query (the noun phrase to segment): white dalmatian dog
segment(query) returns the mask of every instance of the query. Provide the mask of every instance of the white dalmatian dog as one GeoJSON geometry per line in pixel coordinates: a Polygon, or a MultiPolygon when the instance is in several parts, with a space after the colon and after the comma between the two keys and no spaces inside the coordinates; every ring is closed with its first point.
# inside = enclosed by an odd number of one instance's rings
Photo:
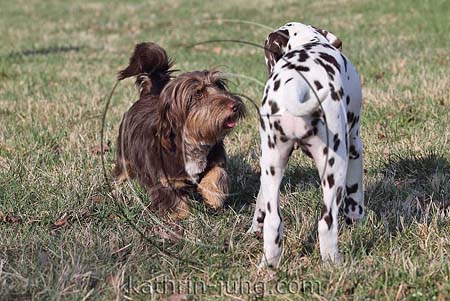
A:
{"type": "Polygon", "coordinates": [[[291,22],[270,33],[265,43],[265,55],[269,73],[260,110],[260,130],[262,154],[260,159],[261,175],[261,184],[257,199],[253,221],[249,232],[263,232],[264,246],[264,255],[259,266],[277,267],[279,263],[282,250],[283,220],[280,211],[279,190],[287,162],[294,149],[299,148],[314,160],[321,179],[324,203],[318,225],[320,251],[323,261],[340,262],[338,246],[338,212],[342,202],[347,223],[360,220],[364,217],[362,144],[360,136],[360,120],[362,101],[362,92],[360,80],[355,68],[341,51],[342,42],[330,32],[300,23],[291,22]]]}

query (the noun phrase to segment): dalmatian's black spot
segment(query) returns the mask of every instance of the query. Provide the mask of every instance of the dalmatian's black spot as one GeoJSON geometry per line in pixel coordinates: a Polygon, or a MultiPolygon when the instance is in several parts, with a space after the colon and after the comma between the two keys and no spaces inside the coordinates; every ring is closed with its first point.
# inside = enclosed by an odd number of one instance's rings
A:
{"type": "Polygon", "coordinates": [[[291,78],[293,77],[290,78],[285,81],[285,85],[294,78],[291,78]]]}
{"type": "Polygon", "coordinates": [[[310,70],[310,68],[306,66],[303,66],[299,65],[301,66],[296,66],[295,69],[296,71],[303,72],[309,72],[310,70]]]}
{"type": "Polygon", "coordinates": [[[288,50],[291,50],[291,46],[292,45],[288,44],[288,50]]]}
{"type": "Polygon", "coordinates": [[[315,125],[312,130],[313,130],[313,133],[312,133],[314,136],[317,135],[318,131],[318,129],[315,125]]]}
{"type": "Polygon", "coordinates": [[[340,203],[342,199],[342,197],[343,187],[341,186],[340,185],[337,189],[337,196],[336,203],[338,207],[340,203]]]}
{"type": "Polygon", "coordinates": [[[290,69],[294,69],[295,67],[296,66],[290,63],[291,62],[287,62],[282,66],[283,70],[285,68],[290,69]]]}
{"type": "Polygon", "coordinates": [[[334,176],[333,174],[329,174],[327,178],[330,189],[331,188],[333,187],[335,183],[334,176]]]}
{"type": "Polygon", "coordinates": [[[275,170],[274,166],[270,166],[270,172],[273,177],[275,174],[275,170]]]}
{"type": "Polygon", "coordinates": [[[315,126],[319,123],[320,119],[318,118],[316,118],[311,121],[311,126],[315,126]]]}
{"type": "Polygon", "coordinates": [[[340,67],[337,61],[334,57],[327,53],[320,52],[319,55],[321,58],[331,64],[340,72],[340,67]]]}
{"type": "Polygon", "coordinates": [[[309,137],[313,136],[314,132],[313,129],[309,129],[304,135],[302,138],[303,139],[309,138],[309,137]]]}
{"type": "Polygon", "coordinates": [[[278,120],[277,119],[274,123],[274,128],[278,131],[279,131],[282,136],[285,136],[285,133],[283,129],[280,124],[280,121],[278,120]]]}
{"type": "Polygon", "coordinates": [[[314,83],[316,87],[316,88],[318,91],[323,88],[322,84],[318,81],[316,81],[318,80],[314,81],[314,83]]]}
{"type": "Polygon", "coordinates": [[[265,170],[266,175],[268,175],[269,174],[268,170],[265,170]]]}
{"type": "Polygon", "coordinates": [[[264,121],[262,117],[263,116],[259,116],[260,124],[262,130],[265,131],[266,129],[264,121]]]}
{"type": "Polygon", "coordinates": [[[275,144],[273,143],[270,135],[268,135],[268,147],[271,148],[275,148],[275,144]]]}
{"type": "Polygon", "coordinates": [[[363,212],[363,209],[361,205],[358,205],[359,211],[360,216],[363,212]]]}
{"type": "Polygon", "coordinates": [[[343,87],[341,87],[338,92],[339,96],[339,99],[343,99],[342,98],[344,94],[344,92],[343,87]]]}
{"type": "Polygon", "coordinates": [[[352,123],[355,116],[355,114],[351,112],[348,111],[347,114],[347,123],[351,124],[352,123]]]}
{"type": "Polygon", "coordinates": [[[279,113],[279,108],[277,103],[276,102],[272,102],[271,107],[271,111],[272,115],[277,113],[278,111],[279,113]]]}
{"type": "MultiPolygon", "coordinates": [[[[356,201],[352,198],[350,197],[346,197],[344,201],[345,202],[345,206],[348,210],[349,209],[351,205],[351,210],[354,211],[355,211],[357,205],[358,205],[356,201]]],[[[349,211],[344,210],[345,211],[346,211],[347,214],[348,212],[349,211]]]]}
{"type": "Polygon", "coordinates": [[[278,144],[277,143],[277,137],[275,134],[273,138],[274,141],[274,145],[278,144]]]}
{"type": "Polygon", "coordinates": [[[280,139],[281,142],[285,143],[290,140],[285,136],[281,136],[280,139]]]}
{"type": "Polygon", "coordinates": [[[312,118],[319,118],[324,117],[322,112],[319,108],[319,110],[314,111],[311,115],[312,118]]]}
{"type": "Polygon", "coordinates": [[[332,46],[331,45],[322,43],[323,44],[319,44],[322,46],[326,48],[328,48],[334,50],[336,49],[332,46]]]}
{"type": "MultiPolygon", "coordinates": [[[[273,77],[274,82],[277,78],[278,76],[278,73],[276,73],[273,77]]],[[[274,89],[276,90],[275,87],[274,89]]]]}
{"type": "Polygon", "coordinates": [[[350,186],[346,186],[346,190],[347,194],[352,194],[357,192],[358,188],[358,183],[355,183],[355,184],[349,187],[350,186]]]}
{"type": "Polygon", "coordinates": [[[293,69],[300,72],[306,72],[310,71],[310,68],[307,66],[297,65],[293,64],[290,62],[286,62],[282,67],[282,68],[293,69]]]}
{"type": "Polygon", "coordinates": [[[328,153],[328,147],[325,147],[323,151],[324,155],[327,155],[328,153]]]}
{"type": "Polygon", "coordinates": [[[328,162],[331,168],[334,164],[335,160],[332,156],[332,158],[330,158],[328,162]]]}
{"type": "Polygon", "coordinates": [[[312,42],[308,43],[304,45],[303,44],[303,49],[307,50],[308,51],[312,49],[312,48],[317,46],[320,44],[317,42],[312,42]]]}
{"type": "Polygon", "coordinates": [[[277,91],[280,86],[280,80],[276,80],[274,83],[274,86],[273,91],[277,91]]]}
{"type": "Polygon", "coordinates": [[[270,214],[271,212],[271,207],[270,202],[267,202],[267,209],[270,214]]]}
{"type": "Polygon", "coordinates": [[[284,58],[287,59],[291,59],[295,56],[297,52],[295,51],[290,51],[292,52],[287,52],[289,53],[285,54],[284,58]]]}
{"type": "Polygon", "coordinates": [[[344,63],[345,72],[347,72],[347,61],[345,57],[345,56],[342,55],[342,53],[341,53],[341,57],[344,63]]]}
{"type": "Polygon", "coordinates": [[[354,145],[350,145],[349,152],[350,153],[349,158],[350,160],[354,160],[358,159],[360,155],[356,150],[355,146],[354,145]]]}
{"type": "Polygon", "coordinates": [[[329,231],[330,230],[333,222],[332,212],[331,207],[329,213],[324,219],[328,226],[329,231]]]}
{"type": "Polygon", "coordinates": [[[324,68],[327,73],[327,74],[331,80],[334,80],[335,70],[330,65],[326,64],[321,60],[317,58],[314,61],[318,64],[322,66],[324,68]]]}
{"type": "Polygon", "coordinates": [[[339,101],[341,99],[340,92],[342,91],[336,91],[334,86],[330,81],[329,85],[331,93],[331,98],[336,101],[339,101]]]}
{"type": "Polygon", "coordinates": [[[275,240],[275,244],[277,244],[278,245],[280,241],[280,236],[278,233],[275,240]]]}
{"type": "Polygon", "coordinates": [[[351,122],[350,130],[352,130],[359,120],[359,116],[355,115],[355,116],[352,123],[351,122]]]}
{"type": "Polygon", "coordinates": [[[265,102],[266,104],[267,98],[267,94],[265,94],[263,98],[262,103],[261,105],[264,106],[265,102]]]}
{"type": "Polygon", "coordinates": [[[303,49],[299,51],[299,62],[305,62],[309,57],[309,56],[305,50],[303,49]]]}
{"type": "Polygon", "coordinates": [[[259,224],[263,224],[265,219],[266,213],[264,211],[260,211],[260,215],[258,216],[257,221],[259,224]]]}
{"type": "Polygon", "coordinates": [[[338,136],[338,134],[335,134],[333,139],[334,143],[333,150],[336,152],[338,149],[340,144],[340,140],[338,136]]]}
{"type": "Polygon", "coordinates": [[[304,154],[310,158],[314,158],[313,157],[311,153],[307,147],[303,145],[301,145],[300,148],[304,154]]]}
{"type": "Polygon", "coordinates": [[[347,95],[346,100],[346,101],[347,106],[350,102],[350,98],[349,95],[347,95]]]}

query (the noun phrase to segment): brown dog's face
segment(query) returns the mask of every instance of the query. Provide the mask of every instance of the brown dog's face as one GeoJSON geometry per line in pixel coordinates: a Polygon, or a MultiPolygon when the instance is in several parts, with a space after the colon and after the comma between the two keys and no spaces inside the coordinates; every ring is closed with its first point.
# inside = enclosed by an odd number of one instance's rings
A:
{"type": "Polygon", "coordinates": [[[183,137],[198,143],[210,144],[214,144],[223,139],[227,133],[235,127],[238,120],[245,115],[245,106],[239,97],[233,94],[228,91],[223,77],[216,71],[196,71],[182,74],[168,83],[164,90],[161,92],[163,106],[167,114],[167,121],[171,124],[172,134],[183,130],[183,137]]]}

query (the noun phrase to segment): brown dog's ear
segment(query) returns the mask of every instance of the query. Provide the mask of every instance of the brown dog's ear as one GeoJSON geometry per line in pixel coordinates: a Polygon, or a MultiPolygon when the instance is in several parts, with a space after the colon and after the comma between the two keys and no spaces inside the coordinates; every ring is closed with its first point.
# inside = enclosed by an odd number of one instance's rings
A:
{"type": "Polygon", "coordinates": [[[279,30],[274,32],[270,33],[265,42],[264,48],[265,50],[266,66],[267,64],[269,74],[271,74],[273,68],[278,60],[284,55],[285,49],[290,38],[288,30],[279,30]]]}
{"type": "Polygon", "coordinates": [[[330,32],[329,31],[314,27],[313,28],[327,39],[330,43],[331,44],[339,50],[342,51],[342,42],[337,36],[330,32]]]}
{"type": "Polygon", "coordinates": [[[159,99],[159,105],[158,112],[159,110],[158,127],[158,131],[157,135],[159,136],[160,144],[164,149],[171,151],[175,151],[175,143],[174,138],[176,129],[174,123],[173,116],[169,116],[172,109],[171,99],[170,95],[164,94],[160,94],[159,99]]]}

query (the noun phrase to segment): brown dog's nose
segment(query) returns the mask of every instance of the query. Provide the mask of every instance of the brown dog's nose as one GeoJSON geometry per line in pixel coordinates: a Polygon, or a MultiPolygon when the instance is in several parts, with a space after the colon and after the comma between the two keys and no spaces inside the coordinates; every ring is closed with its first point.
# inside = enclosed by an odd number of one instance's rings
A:
{"type": "Polygon", "coordinates": [[[232,112],[236,112],[238,111],[238,107],[237,104],[233,103],[231,103],[228,105],[230,109],[232,112]]]}

